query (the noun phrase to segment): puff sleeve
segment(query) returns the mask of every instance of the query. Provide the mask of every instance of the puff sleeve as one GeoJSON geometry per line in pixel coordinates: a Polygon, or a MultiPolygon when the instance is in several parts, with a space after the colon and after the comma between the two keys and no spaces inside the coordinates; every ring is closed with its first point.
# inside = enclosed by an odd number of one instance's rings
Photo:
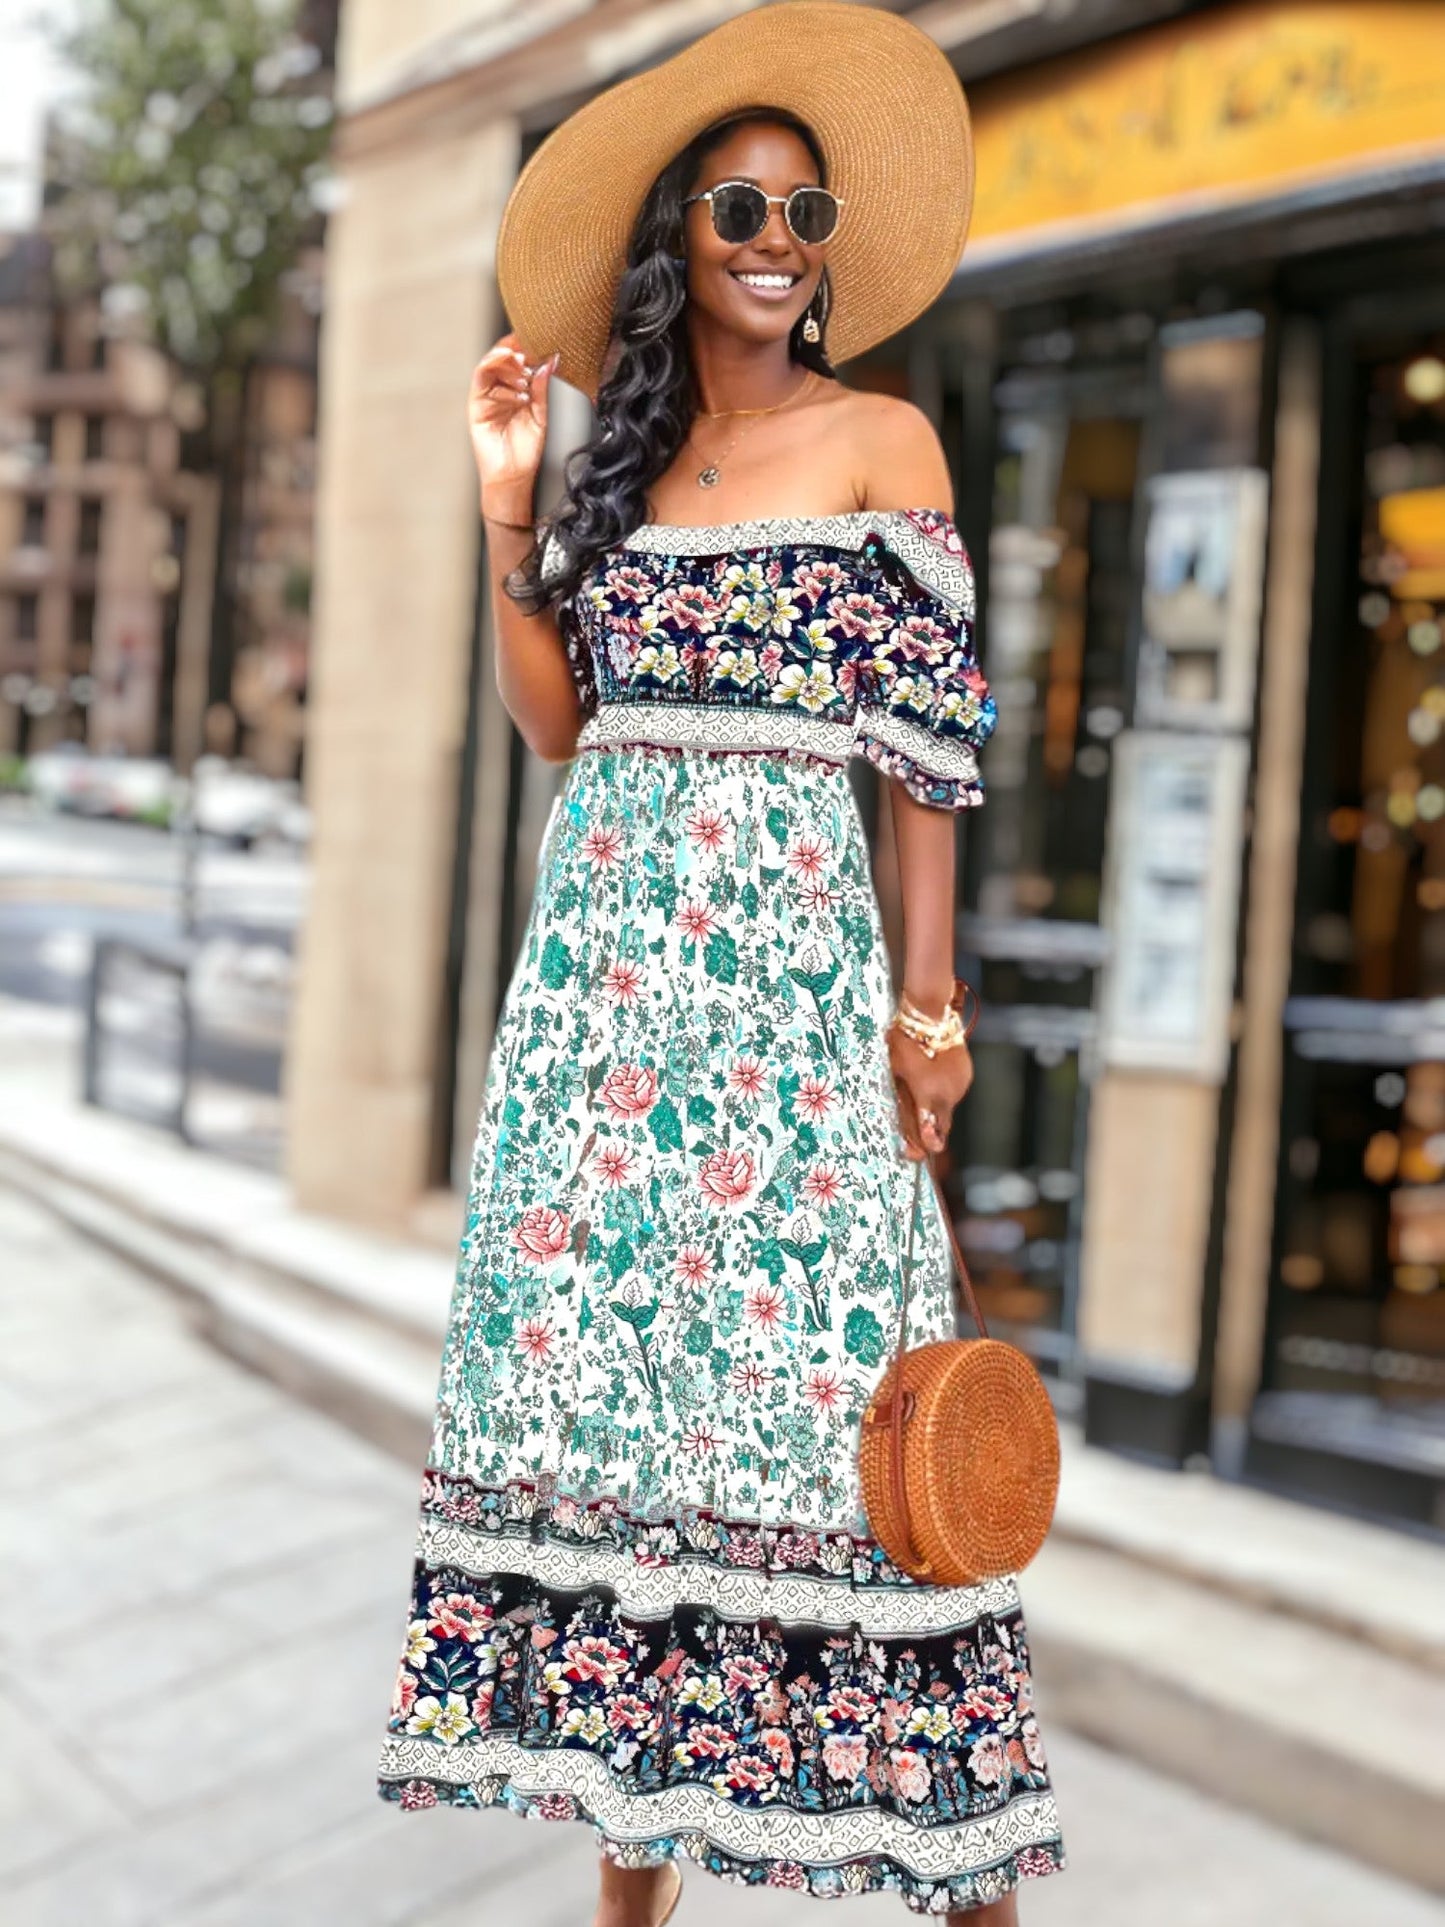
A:
{"type": "Polygon", "coordinates": [[[972,566],[952,519],[938,511],[908,510],[881,515],[871,546],[879,574],[878,594],[888,616],[873,644],[860,689],[856,733],[860,752],[925,805],[955,810],[978,805],[985,799],[977,753],[996,727],[997,710],[974,650],[975,595],[972,566]]]}
{"type": "MultiPolygon", "coordinates": [[[[554,604],[554,614],[578,692],[583,722],[596,713],[599,696],[590,628],[585,608],[579,606],[580,596],[575,592],[554,604]]],[[[566,555],[563,541],[548,523],[543,532],[539,572],[541,584],[545,590],[556,582],[566,566],[566,555]]]]}

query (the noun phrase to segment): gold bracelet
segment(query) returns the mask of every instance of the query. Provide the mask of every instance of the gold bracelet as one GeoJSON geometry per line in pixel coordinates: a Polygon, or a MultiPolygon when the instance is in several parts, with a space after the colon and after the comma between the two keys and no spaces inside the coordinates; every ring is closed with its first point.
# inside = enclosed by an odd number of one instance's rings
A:
{"type": "Polygon", "coordinates": [[[898,1029],[931,1058],[967,1043],[968,1034],[957,1006],[950,1004],[940,1019],[931,1019],[906,998],[901,997],[890,1027],[898,1029]]]}

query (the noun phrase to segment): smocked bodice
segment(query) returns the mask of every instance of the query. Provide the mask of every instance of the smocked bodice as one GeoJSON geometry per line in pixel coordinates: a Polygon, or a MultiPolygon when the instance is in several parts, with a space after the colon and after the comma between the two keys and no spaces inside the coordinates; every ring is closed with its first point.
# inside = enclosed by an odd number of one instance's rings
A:
{"type": "Polygon", "coordinates": [[[927,804],[958,809],[983,800],[976,753],[995,727],[996,711],[973,647],[974,590],[971,566],[952,519],[937,510],[913,509],[765,520],[700,527],[646,523],[596,563],[560,615],[587,712],[580,749],[636,744],[727,752],[799,752],[839,763],[863,754],[927,804]]]}

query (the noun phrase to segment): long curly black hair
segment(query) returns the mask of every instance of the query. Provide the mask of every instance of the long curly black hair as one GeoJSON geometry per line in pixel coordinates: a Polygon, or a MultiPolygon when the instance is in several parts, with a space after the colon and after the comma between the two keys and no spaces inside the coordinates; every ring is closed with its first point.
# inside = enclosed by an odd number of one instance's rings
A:
{"type": "MultiPolygon", "coordinates": [[[[827,185],[825,154],[811,128],[788,111],[759,106],[723,119],[701,132],[659,174],[646,195],[634,226],[610,324],[615,361],[599,390],[592,437],[567,460],[564,498],[547,524],[559,547],[543,581],[541,564],[547,529],[504,587],[529,614],[567,602],[597,558],[647,519],[646,489],[675,461],[694,419],[698,402],[685,325],[686,271],[683,201],[692,190],[704,157],[740,124],[763,122],[791,127],[809,148],[822,185],[827,185]]],[[[828,378],[837,378],[826,353],[826,327],[831,297],[826,267],[810,303],[789,334],[791,359],[828,378]],[[803,330],[809,315],[818,323],[819,341],[804,340],[803,330]]]]}

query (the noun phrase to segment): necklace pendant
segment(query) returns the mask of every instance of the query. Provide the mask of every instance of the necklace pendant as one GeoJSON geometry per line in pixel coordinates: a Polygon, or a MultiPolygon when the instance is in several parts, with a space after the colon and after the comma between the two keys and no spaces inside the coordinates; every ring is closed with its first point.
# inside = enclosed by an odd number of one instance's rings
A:
{"type": "Polygon", "coordinates": [[[720,479],[720,473],[717,467],[713,465],[708,465],[697,474],[697,484],[700,488],[709,489],[715,487],[720,479]]]}

